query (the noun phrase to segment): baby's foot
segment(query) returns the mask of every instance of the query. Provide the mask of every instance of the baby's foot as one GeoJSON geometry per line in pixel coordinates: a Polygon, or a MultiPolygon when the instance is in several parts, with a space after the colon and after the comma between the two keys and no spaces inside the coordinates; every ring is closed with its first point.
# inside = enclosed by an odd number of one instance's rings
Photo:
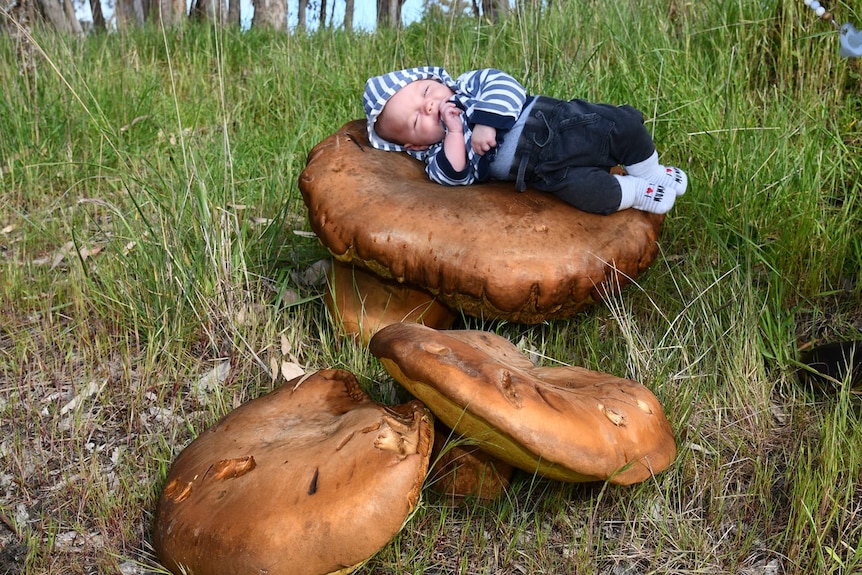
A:
{"type": "Polygon", "coordinates": [[[639,177],[646,179],[654,184],[673,188],[677,195],[684,195],[687,188],[688,181],[686,173],[677,167],[669,166],[663,166],[659,165],[650,173],[639,177]]]}
{"type": "Polygon", "coordinates": [[[644,182],[645,185],[639,186],[632,207],[636,209],[653,213],[662,214],[666,213],[673,207],[677,194],[674,188],[670,186],[648,182],[644,182]]]}
{"type": "Polygon", "coordinates": [[[665,166],[663,177],[667,178],[673,183],[669,184],[676,190],[676,195],[684,195],[687,188],[688,181],[686,173],[682,170],[673,166],[665,166]]]}

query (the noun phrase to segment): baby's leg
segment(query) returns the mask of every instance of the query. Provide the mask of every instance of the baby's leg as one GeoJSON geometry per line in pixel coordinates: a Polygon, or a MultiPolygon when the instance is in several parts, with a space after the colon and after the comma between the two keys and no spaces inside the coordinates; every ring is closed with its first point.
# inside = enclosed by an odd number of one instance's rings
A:
{"type": "Polygon", "coordinates": [[[573,206],[583,211],[606,215],[623,209],[632,208],[644,211],[663,214],[671,209],[678,194],[672,187],[652,183],[647,180],[628,175],[624,176],[614,175],[601,168],[583,167],[570,167],[559,172],[553,180],[546,179],[534,182],[534,186],[539,190],[551,193],[573,206]]]}
{"type": "Polygon", "coordinates": [[[619,181],[605,169],[593,167],[575,167],[571,166],[549,174],[542,178],[531,183],[536,189],[553,194],[567,203],[583,211],[607,215],[620,209],[622,199],[622,191],[619,181]]]}
{"type": "Polygon", "coordinates": [[[647,180],[654,184],[673,188],[677,195],[683,195],[687,187],[687,175],[679,168],[660,164],[658,154],[651,136],[643,123],[643,115],[636,109],[626,105],[620,106],[597,105],[596,108],[604,117],[613,122],[614,126],[609,139],[609,152],[613,161],[623,166],[628,174],[647,180]]]}

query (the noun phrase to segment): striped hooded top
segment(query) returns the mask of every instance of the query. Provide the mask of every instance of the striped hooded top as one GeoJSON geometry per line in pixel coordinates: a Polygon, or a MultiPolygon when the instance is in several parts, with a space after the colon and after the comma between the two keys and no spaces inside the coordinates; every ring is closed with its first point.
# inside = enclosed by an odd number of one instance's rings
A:
{"type": "Polygon", "coordinates": [[[426,172],[433,181],[446,185],[464,185],[487,179],[491,154],[481,156],[474,154],[470,145],[471,129],[476,123],[496,128],[500,132],[512,128],[519,116],[527,98],[525,88],[511,76],[498,70],[489,68],[464,73],[455,80],[441,67],[415,67],[392,72],[367,79],[363,96],[363,102],[367,120],[368,139],[373,147],[387,151],[404,151],[426,163],[426,172]],[[442,152],[442,142],[435,144],[424,150],[407,150],[401,145],[384,139],[375,132],[375,123],[389,99],[399,90],[411,82],[425,79],[432,79],[443,83],[455,92],[452,100],[463,112],[465,145],[468,153],[468,165],[463,172],[455,172],[442,152]]]}

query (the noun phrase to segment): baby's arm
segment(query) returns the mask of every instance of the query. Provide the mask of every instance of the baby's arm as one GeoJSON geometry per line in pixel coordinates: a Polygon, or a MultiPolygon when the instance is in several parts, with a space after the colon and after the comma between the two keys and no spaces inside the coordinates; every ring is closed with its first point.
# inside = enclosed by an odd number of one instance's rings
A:
{"type": "Polygon", "coordinates": [[[465,139],[462,112],[454,103],[448,102],[441,105],[440,112],[440,119],[446,127],[446,133],[439,144],[435,144],[421,154],[414,156],[426,162],[426,172],[431,180],[442,185],[453,186],[469,185],[475,181],[476,177],[468,164],[467,151],[467,144],[465,139]]]}
{"type": "Polygon", "coordinates": [[[440,117],[447,129],[443,142],[443,151],[452,168],[457,172],[462,172],[466,168],[467,162],[467,155],[463,132],[463,125],[461,115],[461,110],[452,102],[445,102],[440,108],[440,117]]]}

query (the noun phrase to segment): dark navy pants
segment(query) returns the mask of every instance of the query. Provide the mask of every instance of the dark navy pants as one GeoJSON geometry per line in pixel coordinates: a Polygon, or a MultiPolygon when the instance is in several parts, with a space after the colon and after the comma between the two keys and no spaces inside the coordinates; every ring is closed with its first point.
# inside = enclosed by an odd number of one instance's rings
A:
{"type": "Polygon", "coordinates": [[[537,95],[518,142],[511,176],[520,192],[528,184],[539,190],[551,193],[581,210],[604,214],[616,211],[620,205],[621,195],[619,184],[609,171],[612,166],[634,164],[649,158],[655,150],[652,138],[645,126],[642,113],[634,107],[592,103],[577,99],[566,101],[537,95]]]}

